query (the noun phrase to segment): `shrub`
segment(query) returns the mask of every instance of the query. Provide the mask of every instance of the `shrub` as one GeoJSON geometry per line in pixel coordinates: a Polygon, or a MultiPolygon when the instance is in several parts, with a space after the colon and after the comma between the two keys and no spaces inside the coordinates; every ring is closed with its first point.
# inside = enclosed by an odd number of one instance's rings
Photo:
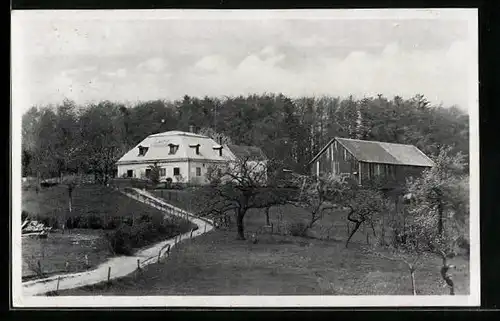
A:
{"type": "Polygon", "coordinates": [[[177,218],[168,221],[151,219],[151,221],[146,221],[137,223],[132,226],[126,224],[122,224],[115,230],[105,235],[114,254],[129,255],[133,254],[133,249],[141,247],[167,237],[171,237],[180,233],[187,232],[192,226],[190,222],[186,220],[177,218]]]}
{"type": "Polygon", "coordinates": [[[131,236],[131,227],[127,225],[123,224],[112,232],[106,234],[106,238],[113,253],[117,254],[130,255],[134,252],[133,251],[131,236]]]}
{"type": "Polygon", "coordinates": [[[292,223],[289,228],[289,231],[292,236],[296,236],[303,237],[306,235],[307,227],[307,225],[303,222],[294,222],[296,223],[292,223]]]}
{"type": "Polygon", "coordinates": [[[58,182],[43,182],[39,185],[42,187],[46,188],[55,186],[59,184],[58,182]]]}
{"type": "Polygon", "coordinates": [[[92,229],[98,229],[102,228],[103,224],[101,217],[100,217],[96,215],[90,215],[88,218],[89,222],[88,223],[88,227],[92,229]]]}
{"type": "Polygon", "coordinates": [[[121,223],[121,219],[118,217],[110,217],[112,218],[108,218],[103,224],[103,226],[102,228],[106,230],[113,230],[119,227],[121,223]]]}
{"type": "Polygon", "coordinates": [[[171,177],[167,177],[165,183],[165,188],[168,189],[171,187],[173,180],[171,177]]]}
{"type": "Polygon", "coordinates": [[[146,214],[142,214],[139,220],[141,222],[150,222],[152,221],[152,217],[151,216],[146,214]]]}

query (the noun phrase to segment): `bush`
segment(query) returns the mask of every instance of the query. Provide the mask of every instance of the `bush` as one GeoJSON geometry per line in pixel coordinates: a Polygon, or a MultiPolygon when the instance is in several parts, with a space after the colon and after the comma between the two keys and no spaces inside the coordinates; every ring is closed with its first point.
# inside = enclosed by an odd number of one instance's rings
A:
{"type": "Polygon", "coordinates": [[[131,236],[131,227],[123,224],[112,232],[106,234],[106,239],[108,240],[110,248],[114,254],[132,255],[133,251],[131,236]]]}
{"type": "Polygon", "coordinates": [[[289,231],[292,236],[304,237],[306,234],[307,229],[307,225],[303,222],[294,222],[296,223],[292,223],[289,228],[289,231]]]}
{"type": "Polygon", "coordinates": [[[100,216],[94,215],[90,215],[88,218],[88,228],[95,229],[101,229],[103,225],[103,221],[100,216]]]}
{"type": "Polygon", "coordinates": [[[122,224],[115,230],[105,235],[107,239],[110,247],[115,254],[128,255],[132,255],[133,249],[142,247],[148,244],[182,233],[189,231],[192,225],[189,221],[177,218],[168,221],[151,219],[150,221],[145,221],[137,223],[132,226],[126,224],[122,224]]]}
{"type": "Polygon", "coordinates": [[[102,228],[106,230],[113,230],[119,227],[121,223],[121,219],[118,217],[110,217],[112,218],[108,218],[103,224],[103,226],[102,228]]]}
{"type": "Polygon", "coordinates": [[[40,186],[45,188],[50,187],[51,187],[55,186],[59,184],[58,182],[42,182],[41,181],[40,186]]]}

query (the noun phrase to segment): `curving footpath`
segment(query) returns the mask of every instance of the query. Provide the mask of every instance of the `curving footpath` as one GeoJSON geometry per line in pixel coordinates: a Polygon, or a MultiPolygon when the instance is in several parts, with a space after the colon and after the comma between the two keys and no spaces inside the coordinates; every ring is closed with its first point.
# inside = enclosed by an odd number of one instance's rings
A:
{"type": "Polygon", "coordinates": [[[57,289],[62,290],[91,285],[107,281],[109,268],[111,267],[110,280],[124,277],[132,273],[137,270],[137,259],[141,268],[149,264],[157,262],[159,253],[162,257],[165,253],[162,250],[169,245],[171,249],[180,241],[201,235],[212,230],[214,227],[212,220],[197,217],[179,208],[173,206],[145,191],[137,189],[134,189],[139,196],[123,192],[127,196],[166,212],[166,216],[173,215],[187,218],[199,228],[197,229],[158,243],[150,247],[136,252],[134,256],[122,256],[112,258],[101,264],[92,270],[78,273],[57,275],[46,278],[29,281],[23,283],[23,295],[28,296],[40,295],[57,289]]]}

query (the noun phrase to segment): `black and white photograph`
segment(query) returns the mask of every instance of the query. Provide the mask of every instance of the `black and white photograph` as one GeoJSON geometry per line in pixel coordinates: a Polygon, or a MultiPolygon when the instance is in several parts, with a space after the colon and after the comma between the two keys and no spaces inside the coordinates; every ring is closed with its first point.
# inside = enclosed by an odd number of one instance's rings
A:
{"type": "Polygon", "coordinates": [[[480,306],[478,31],[477,9],[168,10],[12,10],[12,105],[12,229],[11,274],[13,307],[281,307],[480,306]]]}

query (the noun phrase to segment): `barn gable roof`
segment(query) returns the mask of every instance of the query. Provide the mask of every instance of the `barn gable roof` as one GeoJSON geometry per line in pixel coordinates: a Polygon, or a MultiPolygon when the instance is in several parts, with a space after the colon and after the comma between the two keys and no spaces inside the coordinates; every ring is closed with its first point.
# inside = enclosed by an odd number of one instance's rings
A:
{"type": "Polygon", "coordinates": [[[434,162],[415,146],[411,145],[390,143],[384,142],[353,139],[334,137],[311,161],[312,164],[326,149],[329,146],[336,140],[350,153],[359,161],[364,162],[373,163],[413,166],[430,167],[434,166],[434,162]]]}

